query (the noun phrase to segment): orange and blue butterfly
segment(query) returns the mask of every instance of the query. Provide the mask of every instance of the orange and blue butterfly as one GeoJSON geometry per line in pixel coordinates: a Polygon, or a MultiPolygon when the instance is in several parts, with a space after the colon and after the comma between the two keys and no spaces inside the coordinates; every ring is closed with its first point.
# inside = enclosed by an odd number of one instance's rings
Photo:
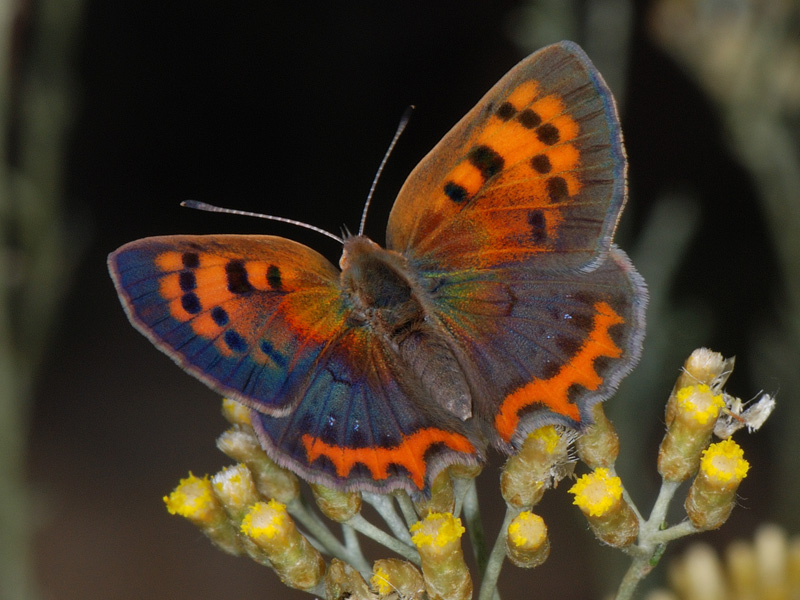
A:
{"type": "Polygon", "coordinates": [[[308,480],[339,489],[425,493],[436,475],[449,464],[482,464],[489,445],[511,453],[531,430],[552,422],[581,430],[591,423],[591,406],[611,395],[639,358],[643,336],[647,289],[625,253],[611,242],[626,199],[626,160],[615,102],[603,78],[576,44],[563,41],[532,54],[504,76],[413,170],[397,197],[388,222],[385,249],[361,234],[345,236],[338,269],[315,250],[282,237],[242,235],[179,235],[147,238],[124,245],[108,257],[109,270],[131,323],[180,366],[218,392],[247,406],[262,445],[272,459],[308,480]]]}

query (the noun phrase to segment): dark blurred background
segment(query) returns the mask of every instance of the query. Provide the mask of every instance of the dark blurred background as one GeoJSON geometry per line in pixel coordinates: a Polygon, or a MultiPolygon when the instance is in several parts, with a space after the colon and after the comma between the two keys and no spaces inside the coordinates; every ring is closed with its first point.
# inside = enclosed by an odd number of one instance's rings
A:
{"type": "MultiPolygon", "coordinates": [[[[406,105],[418,107],[378,186],[366,232],[380,242],[393,198],[417,161],[512,66],[536,48],[564,38],[580,42],[606,77],[619,102],[630,163],[630,198],[617,238],[650,284],[652,294],[643,362],[607,407],[621,434],[620,473],[642,511],[648,512],[659,485],[654,459],[663,429],[663,405],[682,362],[695,347],[708,346],[738,360],[727,391],[749,400],[761,391],[778,392],[778,415],[755,435],[736,435],[754,467],[740,489],[741,505],[721,530],[700,536],[720,549],[734,538],[750,538],[760,523],[777,522],[791,534],[800,530],[798,505],[800,354],[800,51],[797,3],[786,1],[601,1],[273,2],[24,0],[1,7],[6,58],[0,108],[5,125],[1,210],[0,398],[0,597],[16,600],[281,598],[310,597],[287,589],[263,566],[219,553],[190,523],[167,514],[162,499],[188,471],[211,474],[229,462],[213,445],[225,426],[216,395],[181,371],[127,323],[105,268],[107,253],[139,237],[178,233],[267,233],[288,236],[318,249],[335,262],[341,250],[330,239],[281,224],[182,209],[179,202],[191,199],[303,220],[338,233],[343,224],[354,230],[375,171],[406,105]]],[[[553,545],[549,562],[531,573],[506,565],[500,584],[503,597],[599,598],[615,589],[628,562],[619,552],[598,546],[563,485],[546,495],[539,511],[548,522],[553,545]]],[[[479,483],[490,538],[503,518],[495,469],[488,469],[479,483]]],[[[684,542],[671,546],[664,561],[681,552],[684,542]]]]}

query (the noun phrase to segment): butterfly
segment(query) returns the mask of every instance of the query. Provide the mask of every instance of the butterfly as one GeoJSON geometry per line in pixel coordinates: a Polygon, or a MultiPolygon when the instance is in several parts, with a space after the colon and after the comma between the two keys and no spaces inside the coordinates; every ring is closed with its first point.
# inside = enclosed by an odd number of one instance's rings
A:
{"type": "Polygon", "coordinates": [[[108,256],[109,271],[131,323],[179,365],[214,390],[251,408],[251,422],[266,453],[304,479],[338,489],[427,493],[435,476],[450,464],[482,464],[489,447],[512,453],[531,431],[550,422],[581,430],[591,423],[591,406],[611,395],[640,357],[647,289],[627,256],[611,242],[626,199],[626,159],[616,107],[607,85],[583,51],[575,43],[562,42],[537,51],[507,73],[421,161],[402,186],[389,217],[385,249],[362,234],[345,236],[338,269],[319,253],[287,238],[265,235],[176,235],[146,238],[126,244],[108,256]]]}

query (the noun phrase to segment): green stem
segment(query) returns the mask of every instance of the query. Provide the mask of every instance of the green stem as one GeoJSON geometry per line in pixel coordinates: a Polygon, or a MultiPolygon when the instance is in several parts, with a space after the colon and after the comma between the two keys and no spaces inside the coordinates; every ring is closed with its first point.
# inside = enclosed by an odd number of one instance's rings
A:
{"type": "Polygon", "coordinates": [[[415,549],[405,544],[396,538],[388,534],[365,519],[359,513],[346,522],[348,525],[360,533],[381,544],[419,566],[420,559],[418,554],[415,549]]]}
{"type": "Polygon", "coordinates": [[[359,550],[355,553],[341,543],[325,524],[297,498],[286,507],[289,512],[322,546],[326,550],[333,556],[347,562],[360,571],[367,572],[371,571],[370,566],[359,550]]]}
{"type": "Polygon", "coordinates": [[[677,525],[673,526],[661,531],[654,532],[651,537],[651,540],[656,543],[665,544],[676,539],[700,532],[701,530],[697,528],[689,521],[684,521],[677,525]]]}
{"type": "Polygon", "coordinates": [[[419,520],[416,510],[409,496],[406,492],[402,491],[395,494],[395,498],[400,508],[408,528],[419,520]]]}
{"type": "Polygon", "coordinates": [[[695,532],[693,526],[690,531],[681,525],[662,531],[669,505],[681,483],[663,480],[648,521],[640,522],[638,544],[626,551],[633,557],[632,562],[621,582],[614,600],[628,600],[632,597],[638,585],[652,570],[658,562],[665,548],[666,542],[686,534],[695,532]]]}
{"type": "Polygon", "coordinates": [[[489,557],[479,506],[477,491],[474,478],[466,482],[467,487],[463,496],[463,509],[464,517],[471,544],[478,568],[478,573],[483,573],[488,563],[489,557]]]}
{"type": "Polygon", "coordinates": [[[452,477],[451,479],[453,487],[454,497],[454,506],[453,515],[459,517],[462,511],[466,496],[474,489],[474,478],[468,479],[457,477],[452,477]]]}
{"type": "Polygon", "coordinates": [[[364,493],[363,497],[378,513],[390,529],[396,538],[407,544],[411,544],[411,537],[408,528],[398,514],[390,497],[369,493],[364,493]]]}
{"type": "Polygon", "coordinates": [[[504,519],[485,568],[481,584],[478,600],[491,600],[494,598],[499,598],[496,587],[499,577],[506,555],[506,551],[505,547],[507,530],[509,525],[515,516],[521,512],[521,509],[507,506],[506,513],[504,519]]]}

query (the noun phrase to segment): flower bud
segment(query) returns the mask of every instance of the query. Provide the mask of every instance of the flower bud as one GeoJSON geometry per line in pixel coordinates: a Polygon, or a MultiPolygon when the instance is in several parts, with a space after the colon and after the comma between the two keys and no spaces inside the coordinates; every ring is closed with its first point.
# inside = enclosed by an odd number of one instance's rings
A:
{"type": "Polygon", "coordinates": [[[181,479],[179,484],[170,495],[163,498],[169,513],[185,517],[198,527],[215,545],[224,551],[239,556],[243,551],[238,532],[229,519],[221,503],[212,491],[212,485],[208,477],[198,478],[190,473],[188,478],[181,479]]]}
{"type": "Polygon", "coordinates": [[[374,596],[366,582],[358,571],[348,564],[334,557],[325,575],[325,598],[336,599],[370,600],[376,597],[374,596]]]}
{"type": "Polygon", "coordinates": [[[700,470],[691,487],[685,503],[687,514],[695,527],[706,530],[719,528],[727,519],[735,503],[738,486],[747,474],[750,465],[743,457],[743,450],[732,440],[725,440],[710,446],[704,451],[700,466],[700,470]]]}
{"type": "Polygon", "coordinates": [[[523,443],[518,453],[509,458],[502,470],[501,479],[501,491],[504,498],[509,505],[519,508],[532,506],[539,502],[545,490],[552,486],[558,472],[558,467],[568,462],[568,453],[569,437],[564,435],[554,426],[548,425],[531,432],[523,443]]]}
{"type": "Polygon", "coordinates": [[[506,541],[507,556],[512,563],[521,568],[532,568],[540,565],[549,557],[550,544],[547,534],[547,528],[542,518],[528,511],[524,511],[515,517],[508,526],[506,541]]]}
{"type": "Polygon", "coordinates": [[[411,527],[412,541],[418,548],[426,586],[430,600],[466,600],[472,597],[473,586],[468,568],[464,560],[460,539],[465,530],[459,519],[448,513],[433,513],[411,527]]]}
{"type": "Polygon", "coordinates": [[[240,425],[250,427],[251,423],[250,414],[252,409],[239,402],[227,398],[223,398],[222,403],[222,413],[226,420],[235,425],[240,425]]]}
{"type": "Polygon", "coordinates": [[[664,479],[675,482],[683,481],[695,473],[699,465],[701,452],[708,444],[717,419],[721,410],[725,405],[722,394],[715,394],[707,384],[685,386],[674,393],[674,400],[669,401],[672,407],[667,413],[667,431],[660,447],[658,459],[658,470],[664,479]]]}
{"type": "Polygon", "coordinates": [[[311,589],[321,582],[325,569],[325,562],[321,555],[296,528],[284,505],[271,499],[268,503],[259,502],[252,506],[242,521],[241,531],[251,539],[262,550],[272,563],[273,567],[286,585],[300,589],[311,589]]]}
{"type": "Polygon", "coordinates": [[[638,518],[622,496],[622,485],[619,477],[611,476],[607,469],[599,468],[589,474],[581,476],[568,492],[575,495],[574,502],[586,516],[590,526],[598,539],[614,547],[624,547],[633,543],[637,538],[639,527],[638,518]]]}
{"type": "Polygon", "coordinates": [[[345,522],[361,511],[362,497],[359,492],[352,492],[340,491],[317,484],[311,484],[311,489],[315,500],[322,513],[331,520],[338,522],[345,522]]]}
{"type": "Polygon", "coordinates": [[[237,461],[245,464],[250,469],[260,494],[266,498],[273,498],[287,504],[299,496],[300,492],[299,481],[294,474],[273,462],[261,447],[255,434],[249,427],[234,427],[221,434],[217,440],[217,446],[223,453],[237,461]]]}
{"type": "Polygon", "coordinates": [[[700,348],[695,350],[685,362],[681,373],[677,379],[674,390],[678,390],[691,385],[708,385],[715,393],[719,392],[733,370],[735,359],[731,358],[725,359],[721,354],[706,348],[700,348]]]}
{"type": "Polygon", "coordinates": [[[417,512],[422,518],[431,513],[449,513],[454,510],[455,502],[454,491],[449,469],[443,469],[436,477],[432,483],[430,498],[422,497],[415,499],[414,504],[417,512]]]}
{"type": "Polygon", "coordinates": [[[222,504],[232,521],[238,526],[251,506],[261,500],[250,472],[244,464],[238,464],[226,468],[214,475],[211,480],[213,491],[222,504]]]}
{"type": "Polygon", "coordinates": [[[454,464],[449,466],[447,470],[452,478],[471,480],[476,478],[482,472],[483,466],[481,465],[474,465],[454,464]]]}
{"type": "Polygon", "coordinates": [[[592,408],[593,425],[589,427],[585,433],[576,439],[576,448],[578,455],[584,463],[592,469],[613,467],[619,452],[619,439],[613,425],[604,412],[602,403],[598,402],[592,408]]]}
{"type": "Polygon", "coordinates": [[[396,593],[398,598],[412,600],[419,600],[424,597],[425,585],[422,575],[415,566],[406,561],[398,559],[378,559],[373,566],[373,575],[370,581],[372,587],[381,597],[396,593]]]}

